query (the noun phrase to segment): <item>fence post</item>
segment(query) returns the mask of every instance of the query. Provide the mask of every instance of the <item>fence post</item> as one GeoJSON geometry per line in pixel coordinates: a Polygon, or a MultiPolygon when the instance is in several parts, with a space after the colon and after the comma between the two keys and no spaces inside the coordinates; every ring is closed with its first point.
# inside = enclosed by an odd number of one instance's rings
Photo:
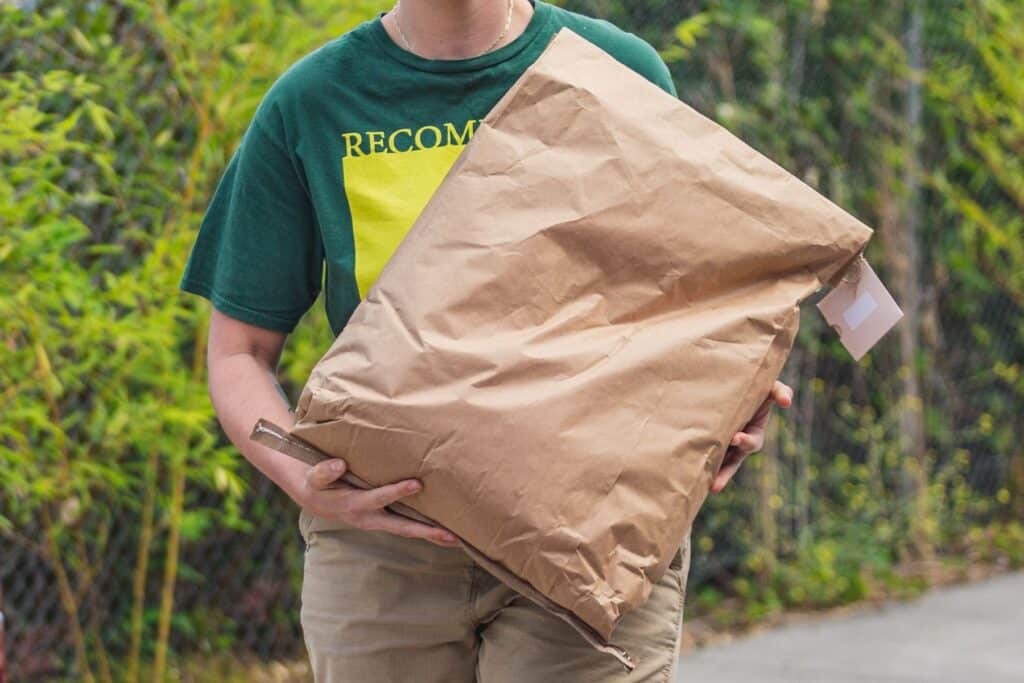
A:
{"type": "Polygon", "coordinates": [[[0,583],[0,683],[7,683],[7,674],[5,640],[5,615],[3,609],[3,587],[0,583]]]}

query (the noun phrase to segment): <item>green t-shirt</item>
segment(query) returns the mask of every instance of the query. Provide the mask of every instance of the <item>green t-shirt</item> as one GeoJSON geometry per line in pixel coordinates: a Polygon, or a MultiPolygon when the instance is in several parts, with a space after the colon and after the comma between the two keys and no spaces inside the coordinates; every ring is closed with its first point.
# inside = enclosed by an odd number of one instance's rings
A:
{"type": "Polygon", "coordinates": [[[605,21],[584,17],[538,0],[526,31],[508,45],[481,56],[455,60],[426,60],[402,49],[391,40],[378,16],[318,48],[292,65],[269,89],[218,184],[200,228],[181,283],[182,289],[208,298],[222,313],[260,327],[290,333],[324,287],[328,320],[337,336],[486,113],[540,54],[560,27],[569,28],[675,96],[669,71],[651,45],[605,21]]]}

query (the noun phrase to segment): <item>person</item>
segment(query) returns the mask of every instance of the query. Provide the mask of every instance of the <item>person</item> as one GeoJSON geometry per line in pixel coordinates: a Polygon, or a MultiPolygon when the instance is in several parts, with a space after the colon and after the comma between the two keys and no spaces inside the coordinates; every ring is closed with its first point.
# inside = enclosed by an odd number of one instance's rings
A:
{"type": "MultiPolygon", "coordinates": [[[[291,65],[266,93],[213,194],[182,279],[181,288],[209,299],[213,306],[208,335],[209,392],[220,424],[243,455],[301,506],[299,527],[306,544],[300,619],[315,678],[318,682],[369,681],[505,682],[621,680],[622,668],[614,659],[592,648],[567,624],[507,588],[470,562],[450,533],[388,512],[386,506],[418,491],[422,483],[410,479],[364,491],[337,484],[347,465],[339,458],[310,467],[249,440],[249,432],[259,417],[289,427],[295,420],[274,375],[286,338],[323,289],[328,320],[334,334],[339,332],[482,119],[561,27],[568,27],[671,94],[676,94],[668,69],[651,45],[607,22],[586,17],[538,0],[400,0],[395,6],[325,44],[291,65]]],[[[620,621],[614,640],[638,660],[630,681],[669,681],[676,665],[689,556],[689,539],[684,539],[668,572],[654,585],[650,600],[620,621]]],[[[720,492],[748,453],[761,449],[771,405],[789,406],[793,391],[778,381],[751,421],[734,439],[712,489],[720,492]]]]}

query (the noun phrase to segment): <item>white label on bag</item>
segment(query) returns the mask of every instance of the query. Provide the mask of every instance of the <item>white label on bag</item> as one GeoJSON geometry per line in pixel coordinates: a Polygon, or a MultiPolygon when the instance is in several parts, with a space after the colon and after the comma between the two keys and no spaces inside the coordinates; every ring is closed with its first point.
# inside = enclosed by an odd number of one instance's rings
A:
{"type": "Polygon", "coordinates": [[[863,292],[857,299],[843,314],[844,319],[851,330],[855,330],[878,308],[878,304],[869,292],[863,292]]]}

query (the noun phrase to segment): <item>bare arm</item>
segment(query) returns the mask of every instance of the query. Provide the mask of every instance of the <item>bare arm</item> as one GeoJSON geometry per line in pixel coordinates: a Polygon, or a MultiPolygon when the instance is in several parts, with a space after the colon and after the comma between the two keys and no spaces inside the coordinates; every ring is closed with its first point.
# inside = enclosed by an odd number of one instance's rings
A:
{"type": "Polygon", "coordinates": [[[303,463],[250,440],[249,435],[254,424],[261,416],[287,428],[294,424],[294,418],[277,382],[275,372],[286,338],[285,334],[250,325],[214,310],[211,317],[208,348],[209,393],[219,420],[229,439],[254,466],[286,492],[297,503],[314,515],[343,521],[363,529],[384,531],[403,536],[424,538],[440,545],[454,545],[457,539],[448,532],[395,515],[385,510],[385,506],[420,490],[421,483],[415,480],[406,480],[365,491],[342,484],[331,487],[346,471],[345,461],[338,459],[325,461],[312,468],[303,463]]]}
{"type": "Polygon", "coordinates": [[[234,319],[214,310],[211,317],[207,358],[210,396],[220,422],[230,440],[254,466],[297,501],[303,487],[306,465],[250,440],[249,435],[257,419],[262,416],[288,429],[294,424],[294,418],[278,386],[275,373],[286,338],[285,334],[253,326],[234,319]]]}

